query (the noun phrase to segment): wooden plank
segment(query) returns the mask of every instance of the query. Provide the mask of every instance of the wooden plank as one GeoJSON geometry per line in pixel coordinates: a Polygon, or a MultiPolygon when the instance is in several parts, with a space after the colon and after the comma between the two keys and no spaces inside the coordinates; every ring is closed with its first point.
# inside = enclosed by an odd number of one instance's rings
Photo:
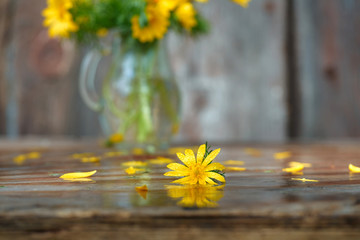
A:
{"type": "Polygon", "coordinates": [[[41,11],[46,5],[44,0],[35,2],[24,0],[18,0],[15,15],[14,36],[13,41],[15,52],[15,59],[12,67],[16,70],[15,80],[16,84],[18,116],[19,123],[18,130],[20,135],[31,135],[35,134],[40,135],[48,134],[57,135],[70,135],[74,136],[89,135],[98,133],[98,127],[96,115],[88,110],[79,98],[78,85],[78,77],[81,58],[74,44],[68,41],[60,41],[56,39],[50,39],[47,34],[47,30],[42,25],[43,19],[41,15],[41,11]]]}
{"type": "Polygon", "coordinates": [[[360,175],[349,173],[347,167],[350,162],[359,166],[360,152],[357,142],[351,143],[340,142],[323,144],[261,145],[254,146],[261,152],[261,156],[250,156],[243,151],[244,145],[224,145],[216,161],[223,162],[229,159],[243,159],[246,172],[226,172],[226,186],[221,190],[223,194],[215,196],[213,192],[208,196],[203,192],[190,191],[188,195],[180,191],[176,194],[170,194],[168,188],[174,178],[163,175],[166,170],[166,165],[152,165],[147,161],[161,155],[176,160],[176,155],[164,152],[153,155],[134,155],[125,153],[116,157],[104,157],[107,151],[94,143],[71,142],[53,143],[46,146],[42,144],[29,149],[27,143],[12,142],[12,148],[8,148],[9,141],[0,141],[0,237],[18,239],[23,235],[33,240],[37,237],[56,239],[67,237],[73,239],[84,239],[84,234],[91,239],[101,239],[118,234],[134,239],[142,239],[146,236],[157,236],[161,239],[180,239],[198,237],[195,239],[217,239],[221,236],[233,237],[243,234],[243,239],[252,239],[256,238],[269,239],[280,236],[292,236],[296,239],[308,239],[314,236],[347,239],[355,239],[359,236],[360,218],[359,200],[360,196],[360,175]],[[90,182],[66,181],[58,178],[59,174],[69,172],[94,170],[98,170],[90,182]],[[212,201],[218,202],[218,206],[209,208],[189,207],[182,207],[179,201],[183,198],[203,199],[204,194],[212,201]],[[125,173],[123,163],[130,160],[142,161],[148,164],[146,172],[130,176],[125,173]],[[309,168],[305,168],[302,175],[285,174],[282,170],[291,161],[307,162],[313,165],[309,168]],[[101,157],[100,163],[85,163],[71,157],[72,153],[91,152],[101,157]],[[13,161],[14,156],[41,149],[42,156],[37,159],[28,159],[20,164],[13,161]],[[292,157],[284,160],[275,160],[272,154],[286,150],[292,152],[292,157]],[[149,187],[146,197],[141,196],[134,188],[145,184],[149,187]],[[320,182],[305,182],[294,180],[294,178],[316,179],[320,182]]]}
{"type": "Polygon", "coordinates": [[[210,21],[212,26],[210,34],[195,40],[176,39],[172,36],[169,46],[176,75],[183,94],[183,124],[179,139],[194,140],[204,139],[214,141],[229,141],[233,140],[258,141],[280,141],[286,139],[286,123],[287,119],[286,92],[285,20],[286,10],[286,1],[280,0],[257,0],[252,2],[246,10],[228,1],[210,1],[205,5],[200,5],[199,8],[210,21]]]}
{"type": "Polygon", "coordinates": [[[11,21],[11,16],[9,16],[9,1],[5,0],[0,2],[0,134],[4,134],[5,132],[5,122],[6,100],[6,88],[5,71],[5,56],[4,58],[5,53],[6,43],[8,42],[9,30],[9,18],[11,21]]]}
{"type": "Polygon", "coordinates": [[[352,0],[321,0],[317,1],[305,0],[303,1],[295,1],[296,11],[297,44],[299,84],[301,95],[301,124],[300,136],[306,138],[321,138],[356,137],[360,136],[360,78],[359,74],[360,56],[360,36],[357,30],[360,26],[360,17],[358,13],[360,9],[360,2],[352,0]]]}

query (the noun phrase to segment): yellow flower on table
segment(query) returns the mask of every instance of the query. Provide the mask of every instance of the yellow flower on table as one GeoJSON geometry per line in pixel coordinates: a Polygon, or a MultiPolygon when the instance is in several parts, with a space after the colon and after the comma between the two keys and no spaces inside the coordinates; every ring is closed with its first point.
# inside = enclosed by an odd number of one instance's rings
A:
{"type": "Polygon", "coordinates": [[[179,179],[174,181],[172,183],[187,184],[196,185],[194,184],[204,185],[208,184],[213,185],[217,184],[214,179],[220,182],[225,182],[225,179],[221,172],[225,167],[221,164],[212,162],[219,153],[220,149],[213,150],[204,158],[205,154],[207,150],[205,143],[199,147],[196,158],[195,160],[194,152],[190,149],[185,149],[185,154],[177,153],[178,158],[184,163],[184,165],[177,163],[171,163],[166,166],[173,171],[166,172],[164,175],[169,176],[183,177],[179,179]]]}
{"type": "Polygon", "coordinates": [[[146,15],[148,20],[148,24],[144,27],[140,27],[139,16],[135,16],[131,19],[132,27],[132,31],[133,37],[143,43],[147,42],[151,42],[156,39],[160,39],[164,36],[167,31],[170,24],[169,19],[169,11],[163,9],[155,4],[149,4],[146,8],[146,15]]]}
{"type": "Polygon", "coordinates": [[[76,32],[78,29],[78,25],[73,21],[71,13],[69,11],[73,6],[72,0],[47,0],[48,7],[43,10],[42,14],[45,18],[43,25],[49,28],[49,37],[61,37],[68,38],[71,32],[76,32]]]}

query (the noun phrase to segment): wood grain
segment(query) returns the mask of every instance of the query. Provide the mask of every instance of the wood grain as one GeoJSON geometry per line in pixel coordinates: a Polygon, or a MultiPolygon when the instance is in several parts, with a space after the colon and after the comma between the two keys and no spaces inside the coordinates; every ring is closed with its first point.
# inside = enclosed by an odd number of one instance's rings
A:
{"type": "Polygon", "coordinates": [[[196,140],[205,139],[211,141],[230,141],[234,140],[257,141],[280,141],[286,139],[286,124],[287,118],[286,97],[285,16],[286,0],[258,0],[251,2],[249,8],[244,9],[234,4],[230,1],[211,1],[206,5],[201,5],[201,10],[210,21],[212,27],[210,34],[194,41],[188,40],[171,38],[170,44],[172,60],[177,78],[183,94],[183,124],[179,139],[185,140],[196,140]]]}
{"type": "Polygon", "coordinates": [[[301,95],[301,117],[300,136],[306,138],[326,138],[355,137],[360,135],[360,78],[359,74],[360,54],[359,46],[360,42],[360,36],[357,30],[360,26],[360,18],[357,13],[360,6],[360,1],[344,0],[345,1],[329,0],[316,1],[306,0],[304,1],[295,1],[297,29],[297,44],[299,84],[301,95]]]}
{"type": "Polygon", "coordinates": [[[71,141],[53,142],[37,140],[38,146],[32,140],[32,146],[25,142],[0,141],[0,237],[18,239],[26,235],[29,240],[41,237],[51,239],[69,238],[74,239],[84,239],[84,236],[95,239],[119,235],[135,239],[142,239],[147,236],[160,239],[181,239],[192,237],[199,239],[216,239],[220,236],[233,237],[272,239],[279,236],[291,236],[295,239],[309,239],[313,237],[335,239],[339,237],[343,239],[353,239],[359,236],[360,216],[359,200],[360,191],[357,186],[360,182],[360,174],[349,174],[347,167],[349,163],[359,165],[360,154],[359,143],[345,143],[274,145],[259,145],[255,146],[235,145],[224,146],[216,161],[223,162],[230,159],[244,161],[245,172],[226,172],[226,184],[215,208],[186,208],[178,205],[180,199],[170,197],[167,187],[174,178],[162,176],[166,169],[165,165],[148,165],[148,171],[131,176],[125,174],[123,163],[130,160],[147,162],[159,155],[176,159],[175,155],[164,152],[153,155],[138,155],[126,154],[116,157],[102,157],[99,164],[81,162],[71,157],[72,153],[91,152],[100,156],[109,151],[100,147],[94,142],[81,142],[75,143],[71,141]],[[98,170],[90,182],[71,182],[59,179],[57,174],[78,171],[88,171],[94,169],[98,170]],[[312,163],[312,167],[304,169],[302,176],[285,174],[281,171],[291,161],[312,163]],[[42,155],[40,159],[28,159],[19,166],[12,159],[19,154],[25,154],[34,150],[41,151],[42,155]],[[274,160],[273,153],[286,150],[291,152],[293,157],[283,160],[274,160]],[[243,147],[256,147],[261,153],[260,157],[248,156],[243,147]],[[149,190],[145,199],[135,191],[135,186],[147,185],[149,190]],[[292,179],[299,178],[315,179],[320,182],[303,182],[292,179]]]}

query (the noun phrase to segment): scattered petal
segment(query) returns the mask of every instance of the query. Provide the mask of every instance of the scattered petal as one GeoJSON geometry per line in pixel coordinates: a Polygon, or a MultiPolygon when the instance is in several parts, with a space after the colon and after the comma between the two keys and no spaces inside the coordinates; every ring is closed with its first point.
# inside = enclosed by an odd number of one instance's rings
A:
{"type": "Polygon", "coordinates": [[[116,157],[121,156],[124,154],[122,152],[118,151],[116,152],[108,152],[104,153],[104,156],[107,157],[116,157]]]}
{"type": "Polygon", "coordinates": [[[125,166],[139,167],[143,167],[147,166],[147,163],[142,161],[128,161],[121,164],[125,166]]]}
{"type": "Polygon", "coordinates": [[[31,152],[27,154],[26,153],[26,157],[30,159],[37,159],[41,157],[41,153],[37,152],[31,152]]]}
{"type": "Polygon", "coordinates": [[[298,172],[302,171],[304,168],[305,167],[301,164],[299,164],[293,167],[287,168],[282,169],[282,171],[291,173],[298,172]]]}
{"type": "Polygon", "coordinates": [[[230,171],[245,171],[246,169],[247,168],[235,167],[226,167],[225,170],[225,172],[230,171]]]}
{"type": "Polygon", "coordinates": [[[87,163],[95,163],[100,161],[100,157],[83,157],[81,160],[82,162],[87,163]]]}
{"type": "Polygon", "coordinates": [[[228,160],[222,163],[225,165],[242,165],[245,163],[243,161],[233,160],[228,160]]]}
{"type": "Polygon", "coordinates": [[[13,162],[18,165],[22,165],[25,161],[27,159],[25,155],[21,154],[22,155],[19,155],[15,157],[14,156],[13,162]]]}
{"type": "Polygon", "coordinates": [[[144,172],[144,169],[136,168],[135,168],[132,166],[130,167],[126,169],[125,168],[125,172],[129,175],[132,175],[137,173],[138,172],[144,172]]]}
{"type": "Polygon", "coordinates": [[[299,165],[300,164],[304,166],[304,168],[308,168],[312,167],[312,164],[310,163],[303,163],[292,161],[294,162],[290,162],[289,165],[289,167],[295,167],[299,165]]]}
{"type": "Polygon", "coordinates": [[[81,172],[67,173],[60,176],[59,178],[68,179],[80,178],[84,178],[89,177],[93,175],[97,172],[95,169],[94,171],[86,172],[81,172]]]}
{"type": "Polygon", "coordinates": [[[168,164],[173,162],[175,161],[169,158],[161,157],[159,157],[156,159],[149,160],[150,165],[151,164],[158,165],[168,164]]]}
{"type": "Polygon", "coordinates": [[[253,148],[245,148],[244,150],[246,154],[247,154],[254,157],[260,157],[262,154],[260,150],[253,148]]]}
{"type": "Polygon", "coordinates": [[[315,180],[303,178],[291,178],[291,180],[299,181],[306,182],[319,182],[319,180],[315,180]]]}
{"type": "Polygon", "coordinates": [[[74,182],[96,182],[90,178],[66,178],[62,180],[64,180],[74,182]]]}
{"type": "Polygon", "coordinates": [[[360,167],[357,167],[351,164],[349,164],[349,168],[348,166],[350,172],[353,173],[360,173],[360,167]]]}
{"type": "Polygon", "coordinates": [[[292,156],[291,152],[287,151],[285,152],[279,152],[274,154],[274,158],[277,160],[283,160],[291,157],[292,156]]]}
{"type": "Polygon", "coordinates": [[[145,153],[144,149],[140,148],[134,148],[133,150],[132,148],[132,153],[135,155],[143,155],[145,153]]]}

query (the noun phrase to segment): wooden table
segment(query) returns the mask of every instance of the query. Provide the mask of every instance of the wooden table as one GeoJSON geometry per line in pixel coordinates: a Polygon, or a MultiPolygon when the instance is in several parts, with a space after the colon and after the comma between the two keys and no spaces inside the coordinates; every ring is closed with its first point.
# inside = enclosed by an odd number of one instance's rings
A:
{"type": "Polygon", "coordinates": [[[169,186],[172,178],[163,176],[166,169],[165,165],[148,164],[146,172],[132,176],[125,173],[123,163],[132,160],[148,162],[159,155],[176,159],[175,155],[165,152],[158,155],[141,155],[125,154],[115,157],[102,157],[99,163],[84,163],[72,157],[74,153],[91,152],[101,157],[111,150],[100,147],[97,142],[55,141],[44,140],[11,142],[3,140],[0,143],[0,239],[142,239],[146,238],[153,239],[219,239],[223,238],[236,239],[360,239],[360,174],[349,174],[348,163],[360,165],[360,143],[328,143],[269,145],[224,145],[217,161],[222,162],[230,159],[243,161],[247,171],[226,172],[226,185],[222,188],[209,191],[200,191],[180,190],[174,194],[169,186]],[[95,169],[99,171],[88,181],[71,182],[60,179],[59,174],[77,171],[90,171],[95,169]],[[185,197],[204,198],[219,205],[215,207],[200,208],[196,207],[183,207],[177,204],[185,197]],[[305,168],[302,176],[287,174],[282,171],[290,161],[311,163],[313,167],[305,168]],[[22,163],[13,161],[16,156],[34,151],[41,152],[41,158],[26,159],[22,163]],[[293,157],[276,161],[272,154],[283,151],[290,151],[293,157]],[[251,156],[243,150],[247,147],[252,147],[261,151],[261,156],[251,156]],[[149,188],[146,196],[137,192],[134,187],[145,185],[149,188]],[[303,182],[295,178],[305,178],[319,182],[303,182]]]}

